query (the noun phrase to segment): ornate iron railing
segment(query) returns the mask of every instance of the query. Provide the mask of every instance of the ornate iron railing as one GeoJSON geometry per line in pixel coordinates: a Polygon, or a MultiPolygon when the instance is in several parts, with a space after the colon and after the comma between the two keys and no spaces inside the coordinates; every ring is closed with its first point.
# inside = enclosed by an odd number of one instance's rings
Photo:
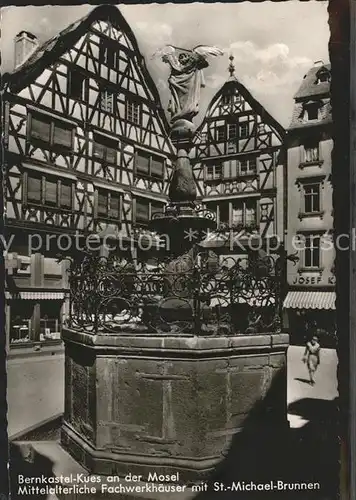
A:
{"type": "Polygon", "coordinates": [[[70,313],[68,321],[68,327],[94,333],[153,333],[212,334],[256,334],[260,332],[279,332],[281,328],[281,307],[285,260],[281,255],[273,257],[254,252],[239,258],[227,257],[212,261],[206,252],[194,248],[181,257],[163,259],[159,257],[148,262],[137,262],[127,256],[102,257],[92,254],[71,260],[69,271],[70,293],[70,313]]]}

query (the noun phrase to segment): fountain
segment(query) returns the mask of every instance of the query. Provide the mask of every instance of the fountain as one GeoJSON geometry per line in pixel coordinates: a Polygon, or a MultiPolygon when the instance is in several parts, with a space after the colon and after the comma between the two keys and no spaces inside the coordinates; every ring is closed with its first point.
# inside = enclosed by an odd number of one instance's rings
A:
{"type": "MultiPolygon", "coordinates": [[[[196,201],[196,191],[189,155],[194,129],[191,119],[196,113],[201,68],[206,66],[206,54],[219,50],[207,47],[178,53],[172,48],[162,56],[165,62],[181,61],[173,67],[170,79],[172,120],[171,139],[177,150],[177,160],[169,191],[170,200],[164,213],[153,217],[150,227],[153,232],[168,236],[169,246],[164,257],[148,262],[133,262],[128,255],[97,256],[89,254],[72,262],[70,270],[71,304],[68,325],[62,334],[65,345],[65,411],[61,434],[61,444],[89,473],[103,476],[135,474],[145,481],[154,473],[185,484],[203,480],[227,452],[233,435],[243,428],[245,419],[255,404],[266,396],[275,374],[285,368],[288,335],[281,333],[280,317],[283,258],[247,254],[236,259],[228,258],[211,270],[200,243],[206,231],[217,229],[214,215],[202,209],[196,201]],[[186,92],[182,94],[180,82],[185,76],[186,92]]],[[[269,414],[277,425],[286,425],[286,377],[282,377],[283,384],[269,414]]]]}

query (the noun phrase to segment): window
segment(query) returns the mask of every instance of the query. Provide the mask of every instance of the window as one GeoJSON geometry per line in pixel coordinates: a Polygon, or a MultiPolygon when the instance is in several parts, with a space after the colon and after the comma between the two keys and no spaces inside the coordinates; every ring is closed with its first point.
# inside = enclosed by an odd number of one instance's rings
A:
{"type": "Polygon", "coordinates": [[[214,180],[218,180],[222,178],[222,165],[220,164],[216,164],[218,165],[208,165],[205,167],[206,175],[206,180],[209,181],[214,180]]]}
{"type": "Polygon", "coordinates": [[[106,65],[110,68],[115,69],[117,68],[117,51],[115,47],[109,44],[111,43],[106,40],[102,39],[100,40],[99,57],[99,58],[102,63],[106,65]]]}
{"type": "Polygon", "coordinates": [[[70,209],[71,209],[72,205],[72,185],[70,184],[65,183],[61,180],[60,189],[60,197],[59,204],[61,208],[70,209]]]}
{"type": "Polygon", "coordinates": [[[236,178],[238,173],[237,166],[238,163],[236,159],[232,159],[225,161],[223,164],[224,169],[223,170],[223,175],[224,179],[232,179],[236,178]]]}
{"type": "Polygon", "coordinates": [[[142,198],[136,198],[135,203],[135,221],[136,225],[146,226],[151,219],[154,214],[163,212],[163,203],[142,198]]]}
{"type": "Polygon", "coordinates": [[[31,340],[31,322],[34,310],[34,305],[32,301],[24,300],[12,300],[10,308],[10,344],[20,344],[32,341],[31,340]]]}
{"type": "Polygon", "coordinates": [[[140,124],[141,122],[141,108],[140,103],[127,99],[126,102],[126,119],[132,123],[136,124],[140,124]]]}
{"type": "Polygon", "coordinates": [[[237,125],[234,123],[229,123],[228,126],[228,138],[229,140],[233,140],[237,138],[237,125]]]}
{"type": "Polygon", "coordinates": [[[33,341],[37,341],[59,340],[61,327],[61,313],[62,301],[46,300],[36,304],[31,300],[12,300],[10,308],[10,345],[25,345],[33,341]]]}
{"type": "Polygon", "coordinates": [[[143,151],[136,151],[136,177],[149,177],[160,180],[164,178],[164,164],[165,160],[163,157],[143,151]]]}
{"type": "Polygon", "coordinates": [[[32,144],[37,145],[41,145],[43,147],[59,149],[63,152],[69,152],[73,147],[73,137],[74,125],[56,119],[51,117],[35,113],[30,115],[29,139],[32,144]]]}
{"type": "Polygon", "coordinates": [[[308,184],[304,186],[304,213],[316,213],[320,212],[320,184],[308,184]]]}
{"type": "Polygon", "coordinates": [[[223,95],[222,98],[221,103],[222,101],[222,105],[227,106],[227,105],[231,105],[232,103],[232,96],[230,95],[223,95]]]}
{"type": "Polygon", "coordinates": [[[93,156],[95,160],[102,161],[108,163],[116,164],[117,159],[117,151],[119,147],[119,142],[115,140],[102,135],[94,134],[93,152],[93,156]]]}
{"type": "Polygon", "coordinates": [[[305,109],[307,120],[314,120],[318,119],[319,104],[317,103],[310,103],[306,105],[305,104],[305,109]]]}
{"type": "Polygon", "coordinates": [[[217,220],[218,224],[225,223],[232,227],[242,226],[243,227],[248,227],[255,226],[257,222],[256,213],[256,202],[253,200],[236,200],[232,201],[228,201],[211,203],[207,204],[208,209],[216,213],[217,220]]]}
{"type": "Polygon", "coordinates": [[[40,305],[41,309],[40,330],[40,340],[45,341],[51,339],[60,339],[61,323],[61,302],[59,301],[46,300],[40,305]]]}
{"type": "Polygon", "coordinates": [[[69,97],[76,100],[86,100],[86,88],[85,84],[86,80],[84,75],[80,72],[76,70],[71,70],[69,75],[68,94],[69,97]]]}
{"type": "Polygon", "coordinates": [[[73,204],[72,196],[73,186],[71,182],[63,179],[58,179],[47,176],[41,176],[31,173],[26,173],[27,185],[26,197],[27,203],[31,203],[48,207],[67,209],[71,209],[73,204]]]}
{"type": "Polygon", "coordinates": [[[230,215],[230,204],[228,201],[224,201],[219,203],[219,222],[222,223],[229,223],[230,215]]]}
{"type": "Polygon", "coordinates": [[[325,82],[329,82],[330,80],[330,75],[329,71],[325,70],[320,70],[318,74],[317,75],[317,84],[319,84],[325,82]]]}
{"type": "Polygon", "coordinates": [[[304,243],[304,268],[320,268],[320,237],[315,235],[309,235],[305,236],[304,243]]]}
{"type": "Polygon", "coordinates": [[[98,198],[97,211],[97,218],[104,218],[120,220],[120,202],[121,198],[120,194],[111,192],[106,190],[98,190],[97,194],[98,198]]]}
{"type": "Polygon", "coordinates": [[[44,192],[45,200],[45,205],[50,206],[57,206],[57,201],[58,181],[45,179],[45,188],[44,192]]]}
{"type": "Polygon", "coordinates": [[[256,225],[257,220],[256,217],[256,202],[253,200],[240,200],[232,202],[232,225],[237,226],[250,227],[256,225]]]}
{"type": "Polygon", "coordinates": [[[111,92],[107,90],[102,90],[100,96],[100,106],[102,111],[109,113],[113,113],[114,109],[114,94],[111,92]]]}
{"type": "Polygon", "coordinates": [[[240,139],[244,139],[249,137],[249,124],[248,122],[244,122],[239,124],[239,137],[240,139]]]}
{"type": "Polygon", "coordinates": [[[40,177],[35,177],[31,175],[32,176],[28,176],[27,181],[27,199],[29,202],[40,203],[42,202],[42,178],[40,177]]]}
{"type": "Polygon", "coordinates": [[[257,166],[256,165],[256,158],[245,158],[239,162],[240,170],[240,175],[247,175],[251,174],[256,173],[257,166]]]}
{"type": "Polygon", "coordinates": [[[304,147],[304,159],[306,163],[315,162],[315,161],[319,161],[319,143],[306,143],[304,147]]]}
{"type": "Polygon", "coordinates": [[[226,129],[224,125],[223,125],[216,127],[216,134],[215,136],[217,141],[220,142],[225,141],[226,139],[226,129]]]}

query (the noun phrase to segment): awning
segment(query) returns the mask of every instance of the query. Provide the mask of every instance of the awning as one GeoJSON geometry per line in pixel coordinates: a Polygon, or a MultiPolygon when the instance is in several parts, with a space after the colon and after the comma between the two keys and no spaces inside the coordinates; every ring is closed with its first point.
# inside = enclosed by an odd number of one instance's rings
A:
{"type": "Polygon", "coordinates": [[[8,299],[14,299],[19,300],[17,299],[28,300],[64,300],[65,296],[65,292],[55,291],[16,291],[12,292],[6,291],[4,296],[8,299]]]}
{"type": "Polygon", "coordinates": [[[335,292],[317,291],[289,291],[284,301],[283,308],[300,309],[315,309],[334,310],[337,308],[335,306],[336,296],[335,292]]]}

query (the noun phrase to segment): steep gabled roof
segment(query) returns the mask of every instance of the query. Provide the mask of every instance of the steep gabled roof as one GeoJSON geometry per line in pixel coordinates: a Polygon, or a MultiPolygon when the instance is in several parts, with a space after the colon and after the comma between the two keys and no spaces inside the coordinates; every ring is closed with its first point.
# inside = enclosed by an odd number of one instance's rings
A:
{"type": "Polygon", "coordinates": [[[313,66],[307,73],[304,77],[303,81],[300,87],[294,97],[295,100],[299,100],[311,97],[324,96],[330,93],[330,81],[322,82],[318,83],[318,73],[322,71],[322,70],[326,71],[331,72],[331,64],[324,64],[320,66],[313,66]]]}
{"type": "Polygon", "coordinates": [[[272,125],[280,135],[282,140],[286,134],[285,130],[279,122],[269,114],[259,101],[256,100],[243,84],[239,82],[235,76],[231,76],[223,85],[214,96],[211,101],[209,105],[202,123],[200,125],[197,129],[197,134],[201,131],[204,125],[205,120],[211,109],[218,99],[223,95],[229,92],[233,88],[235,88],[257,113],[261,116],[262,120],[272,125]]]}
{"type": "Polygon", "coordinates": [[[42,72],[47,67],[55,62],[84,35],[95,21],[110,21],[113,25],[126,34],[132,45],[137,56],[140,67],[145,80],[154,98],[156,104],[156,108],[163,122],[167,133],[169,129],[168,122],[163,109],[158,91],[152,78],[146,66],[144,58],[141,54],[134,34],[129,25],[119,10],[115,5],[100,5],[92,10],[88,15],[71,24],[57,35],[53,37],[37,48],[31,56],[21,65],[12,72],[3,74],[1,89],[7,88],[11,92],[19,92],[27,85],[33,82],[42,72]]]}

